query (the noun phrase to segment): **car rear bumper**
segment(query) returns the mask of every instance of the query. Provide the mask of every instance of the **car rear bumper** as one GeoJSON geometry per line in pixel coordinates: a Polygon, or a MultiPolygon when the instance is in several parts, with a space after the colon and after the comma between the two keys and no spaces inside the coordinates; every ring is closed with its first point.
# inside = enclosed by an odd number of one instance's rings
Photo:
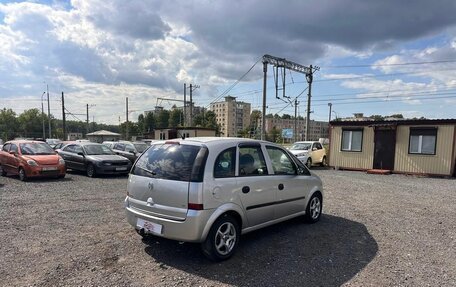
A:
{"type": "Polygon", "coordinates": [[[203,237],[203,231],[208,221],[214,210],[188,210],[186,219],[182,221],[173,220],[146,214],[137,209],[130,207],[127,196],[125,200],[125,205],[127,220],[129,224],[139,231],[141,229],[138,225],[138,218],[154,223],[158,224],[162,226],[160,234],[154,233],[149,233],[155,236],[163,237],[169,239],[188,242],[201,242],[205,240],[203,237]]]}

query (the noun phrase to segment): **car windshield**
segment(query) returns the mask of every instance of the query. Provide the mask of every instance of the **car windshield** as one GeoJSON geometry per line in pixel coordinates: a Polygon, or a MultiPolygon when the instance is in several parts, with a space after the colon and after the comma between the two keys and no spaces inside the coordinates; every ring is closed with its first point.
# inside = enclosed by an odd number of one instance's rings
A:
{"type": "Polygon", "coordinates": [[[133,144],[137,151],[137,152],[142,153],[146,150],[148,146],[144,143],[135,143],[133,144]]]}
{"type": "Polygon", "coordinates": [[[158,145],[153,145],[137,160],[133,173],[137,175],[146,176],[151,176],[155,178],[167,179],[171,180],[190,181],[193,166],[196,157],[201,148],[197,146],[182,145],[176,144],[156,144],[158,145]]]}
{"type": "Polygon", "coordinates": [[[44,143],[23,143],[19,145],[22,155],[50,155],[55,154],[54,150],[46,143],[42,142],[44,143]]]}
{"type": "Polygon", "coordinates": [[[94,145],[85,145],[84,148],[86,152],[87,155],[110,155],[114,154],[111,149],[107,147],[104,145],[98,145],[92,144],[94,145]]]}
{"type": "Polygon", "coordinates": [[[309,150],[310,146],[311,148],[311,143],[295,143],[295,145],[294,143],[290,149],[291,150],[309,150]]]}

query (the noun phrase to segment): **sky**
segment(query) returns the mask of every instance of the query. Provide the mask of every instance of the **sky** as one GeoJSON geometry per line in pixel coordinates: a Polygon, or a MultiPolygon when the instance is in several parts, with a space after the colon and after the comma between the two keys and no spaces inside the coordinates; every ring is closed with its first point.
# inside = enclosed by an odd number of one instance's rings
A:
{"type": "MultiPolygon", "coordinates": [[[[310,119],[327,121],[329,117],[328,103],[332,104],[331,117],[349,117],[356,113],[381,115],[402,114],[406,117],[456,118],[456,0],[421,1],[305,0],[274,1],[264,0],[204,0],[182,1],[137,0],[5,1],[0,0],[0,109],[11,108],[18,114],[27,109],[44,107],[47,113],[47,89],[51,113],[56,118],[62,118],[61,96],[64,92],[67,119],[84,120],[88,103],[90,119],[100,123],[115,124],[126,121],[125,100],[129,98],[129,118],[134,120],[142,113],[159,105],[168,108],[182,103],[158,98],[183,100],[184,83],[198,86],[193,92],[194,105],[206,107],[228,95],[252,104],[252,109],[262,109],[263,68],[262,56],[267,54],[307,66],[318,67],[313,76],[310,119]]],[[[307,84],[305,75],[285,70],[285,91],[279,90],[277,99],[273,66],[268,66],[266,112],[294,115],[295,107],[289,103],[298,100],[297,113],[305,117],[307,102],[307,84]]],[[[278,83],[281,88],[283,75],[279,70],[278,83]]]]}

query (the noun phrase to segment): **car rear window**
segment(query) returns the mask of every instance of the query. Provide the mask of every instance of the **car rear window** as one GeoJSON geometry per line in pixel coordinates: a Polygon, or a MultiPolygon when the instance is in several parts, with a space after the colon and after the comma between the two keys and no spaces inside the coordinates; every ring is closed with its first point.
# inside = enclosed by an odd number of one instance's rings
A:
{"type": "Polygon", "coordinates": [[[134,168],[132,169],[132,173],[136,175],[172,180],[185,181],[202,181],[202,175],[204,171],[205,162],[207,155],[207,148],[199,146],[184,145],[172,143],[166,143],[164,144],[156,144],[151,146],[137,161],[134,168]]]}

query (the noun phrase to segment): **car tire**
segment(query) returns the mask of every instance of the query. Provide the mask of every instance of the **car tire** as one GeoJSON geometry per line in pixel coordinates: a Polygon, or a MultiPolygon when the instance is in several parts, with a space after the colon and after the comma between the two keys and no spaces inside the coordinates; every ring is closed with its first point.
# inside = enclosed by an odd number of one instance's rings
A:
{"type": "Polygon", "coordinates": [[[96,176],[96,172],[95,168],[93,164],[89,163],[86,168],[86,174],[87,176],[92,178],[96,176]]]}
{"type": "Polygon", "coordinates": [[[66,174],[62,174],[64,175],[59,175],[58,178],[61,179],[65,178],[66,174]]]}
{"type": "Polygon", "coordinates": [[[201,245],[202,250],[204,255],[209,259],[215,262],[225,260],[231,257],[234,253],[236,249],[240,239],[240,227],[238,221],[234,218],[228,214],[224,214],[219,218],[215,221],[210,230],[205,241],[201,245]]]}
{"type": "Polygon", "coordinates": [[[323,167],[327,166],[327,160],[325,155],[322,159],[321,166],[323,167]]]}
{"type": "Polygon", "coordinates": [[[309,223],[314,223],[318,221],[319,221],[320,217],[321,217],[323,204],[322,203],[322,198],[321,194],[318,192],[312,195],[310,199],[306,208],[305,220],[309,223]]]}
{"type": "Polygon", "coordinates": [[[312,159],[309,157],[306,162],[306,165],[308,169],[310,169],[312,165],[312,159]]]}
{"type": "Polygon", "coordinates": [[[6,176],[7,174],[7,173],[0,164],[0,169],[1,171],[0,172],[1,176],[6,176]]]}
{"type": "Polygon", "coordinates": [[[27,176],[25,171],[21,166],[18,171],[19,179],[22,181],[27,181],[27,176]]]}

